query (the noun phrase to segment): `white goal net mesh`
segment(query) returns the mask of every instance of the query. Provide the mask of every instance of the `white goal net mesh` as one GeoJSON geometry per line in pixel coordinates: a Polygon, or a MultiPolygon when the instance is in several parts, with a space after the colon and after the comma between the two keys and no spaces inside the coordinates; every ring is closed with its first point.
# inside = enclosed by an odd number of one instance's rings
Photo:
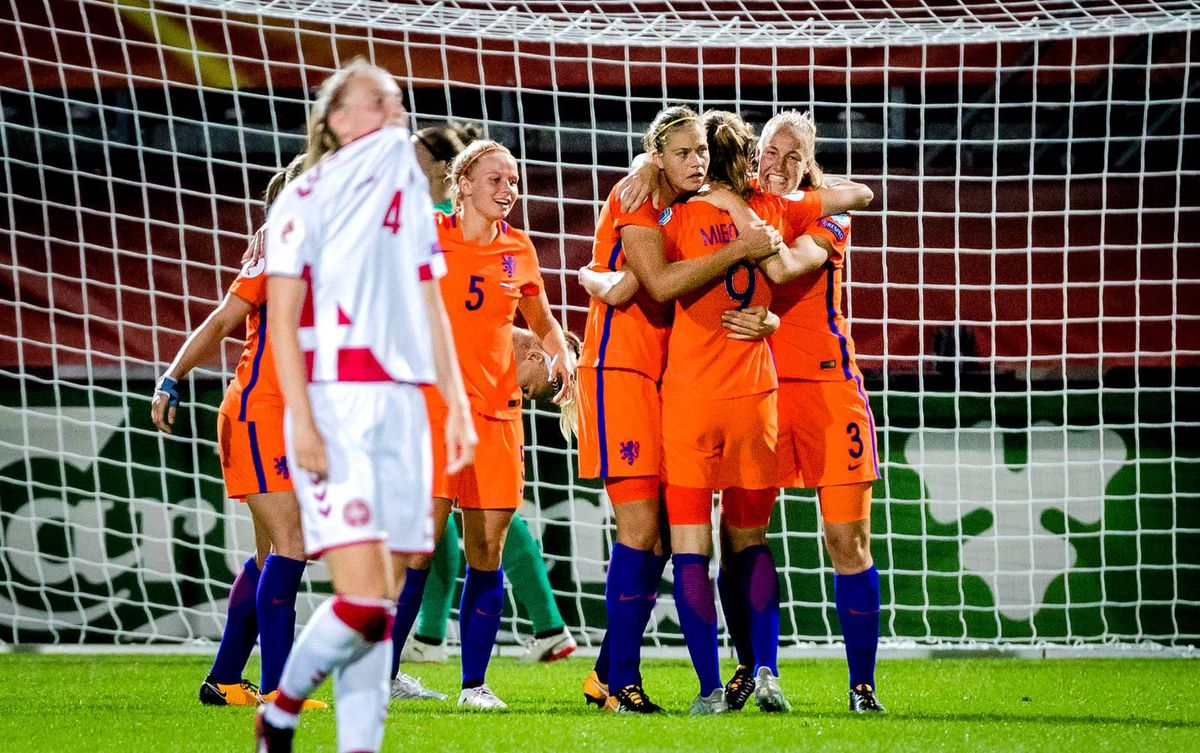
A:
{"type": "MultiPolygon", "coordinates": [[[[827,171],[862,179],[876,191],[875,205],[856,216],[846,307],[876,416],[883,477],[874,487],[873,552],[881,572],[884,638],[928,644],[1193,644],[1200,640],[1200,181],[1199,4],[1189,1],[805,2],[385,2],[362,0],[43,0],[0,7],[0,239],[0,640],[13,643],[170,642],[218,636],[231,576],[254,545],[246,513],[224,498],[215,449],[216,409],[239,345],[192,374],[176,439],[159,436],[147,420],[153,379],[221,297],[263,212],[259,198],[270,174],[300,150],[308,92],[336,67],[361,54],[395,72],[418,127],[465,119],[511,147],[520,161],[525,199],[511,219],[534,237],[556,314],[578,332],[587,306],[574,270],[587,261],[598,206],[639,149],[641,131],[660,107],[676,102],[738,111],[757,125],[784,107],[813,111],[819,128],[818,157],[827,171]]],[[[553,414],[537,404],[529,412],[526,520],[542,544],[559,607],[575,633],[594,646],[600,634],[611,515],[596,483],[576,480],[574,452],[558,435],[553,414]]],[[[781,567],[783,644],[792,647],[840,640],[812,493],[787,492],[772,522],[771,541],[781,567]]],[[[650,629],[657,645],[680,643],[668,587],[650,629]]],[[[310,568],[300,619],[328,586],[319,566],[310,568]]],[[[527,616],[509,608],[510,638],[529,634],[527,616]]]]}

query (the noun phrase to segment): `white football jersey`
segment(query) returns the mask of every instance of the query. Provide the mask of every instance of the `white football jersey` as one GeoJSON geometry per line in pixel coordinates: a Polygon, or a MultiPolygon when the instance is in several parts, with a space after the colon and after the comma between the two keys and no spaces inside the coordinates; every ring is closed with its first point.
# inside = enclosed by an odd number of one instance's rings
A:
{"type": "Polygon", "coordinates": [[[279,196],[269,215],[266,245],[267,274],[305,278],[309,289],[300,320],[300,341],[305,353],[310,383],[351,382],[379,382],[432,383],[435,379],[429,331],[420,283],[443,276],[445,264],[438,244],[428,186],[405,127],[389,126],[350,143],[291,182],[279,196]]]}

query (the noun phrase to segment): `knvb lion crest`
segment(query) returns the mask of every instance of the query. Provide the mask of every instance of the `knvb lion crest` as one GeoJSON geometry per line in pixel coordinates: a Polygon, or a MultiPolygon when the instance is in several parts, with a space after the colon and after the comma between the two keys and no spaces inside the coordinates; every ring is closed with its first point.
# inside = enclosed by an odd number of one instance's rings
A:
{"type": "Polygon", "coordinates": [[[515,273],[515,257],[511,254],[503,254],[501,257],[501,263],[504,271],[510,279],[514,277],[515,273]]]}
{"type": "Polygon", "coordinates": [[[290,480],[290,471],[288,465],[286,455],[282,455],[275,458],[273,462],[275,474],[285,480],[290,480]]]}
{"type": "Polygon", "coordinates": [[[629,465],[633,465],[639,455],[640,449],[640,443],[635,440],[628,440],[620,443],[620,455],[629,465]]]}

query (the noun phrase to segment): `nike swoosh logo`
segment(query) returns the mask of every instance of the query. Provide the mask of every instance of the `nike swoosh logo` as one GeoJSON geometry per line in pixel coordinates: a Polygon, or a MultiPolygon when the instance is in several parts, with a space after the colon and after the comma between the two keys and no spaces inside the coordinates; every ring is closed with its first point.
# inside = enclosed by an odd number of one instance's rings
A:
{"type": "Polygon", "coordinates": [[[500,616],[499,613],[491,614],[485,612],[479,608],[476,608],[475,611],[476,614],[483,617],[492,618],[500,616]]]}
{"type": "Polygon", "coordinates": [[[277,605],[290,604],[292,600],[285,598],[272,598],[271,602],[273,605],[277,605]]]}
{"type": "Polygon", "coordinates": [[[860,463],[849,465],[848,463],[847,470],[849,471],[853,471],[858,469],[862,464],[861,461],[860,463]]]}
{"type": "Polygon", "coordinates": [[[641,598],[641,595],[635,594],[633,595],[619,594],[619,602],[625,602],[632,601],[641,598]]]}
{"type": "Polygon", "coordinates": [[[227,694],[223,691],[214,683],[210,685],[217,694],[223,699],[227,698],[227,694]]]}
{"type": "Polygon", "coordinates": [[[860,616],[868,616],[878,614],[880,610],[868,611],[859,611],[852,608],[848,609],[849,614],[860,616]]]}

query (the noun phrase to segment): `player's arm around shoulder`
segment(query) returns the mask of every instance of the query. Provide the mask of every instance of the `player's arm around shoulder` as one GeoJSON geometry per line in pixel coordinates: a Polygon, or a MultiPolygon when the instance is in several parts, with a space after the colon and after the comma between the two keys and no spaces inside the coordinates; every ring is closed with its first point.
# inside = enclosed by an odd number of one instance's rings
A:
{"type": "Polygon", "coordinates": [[[463,380],[459,366],[449,322],[442,298],[438,281],[433,279],[421,282],[423,298],[430,330],[437,386],[448,408],[444,439],[447,451],[446,474],[454,474],[473,462],[475,449],[478,440],[474,427],[463,380]]]}
{"type": "Polygon", "coordinates": [[[824,180],[825,185],[816,191],[821,201],[820,215],[833,215],[867,208],[874,199],[874,192],[864,184],[840,177],[826,176],[824,180]]]}

